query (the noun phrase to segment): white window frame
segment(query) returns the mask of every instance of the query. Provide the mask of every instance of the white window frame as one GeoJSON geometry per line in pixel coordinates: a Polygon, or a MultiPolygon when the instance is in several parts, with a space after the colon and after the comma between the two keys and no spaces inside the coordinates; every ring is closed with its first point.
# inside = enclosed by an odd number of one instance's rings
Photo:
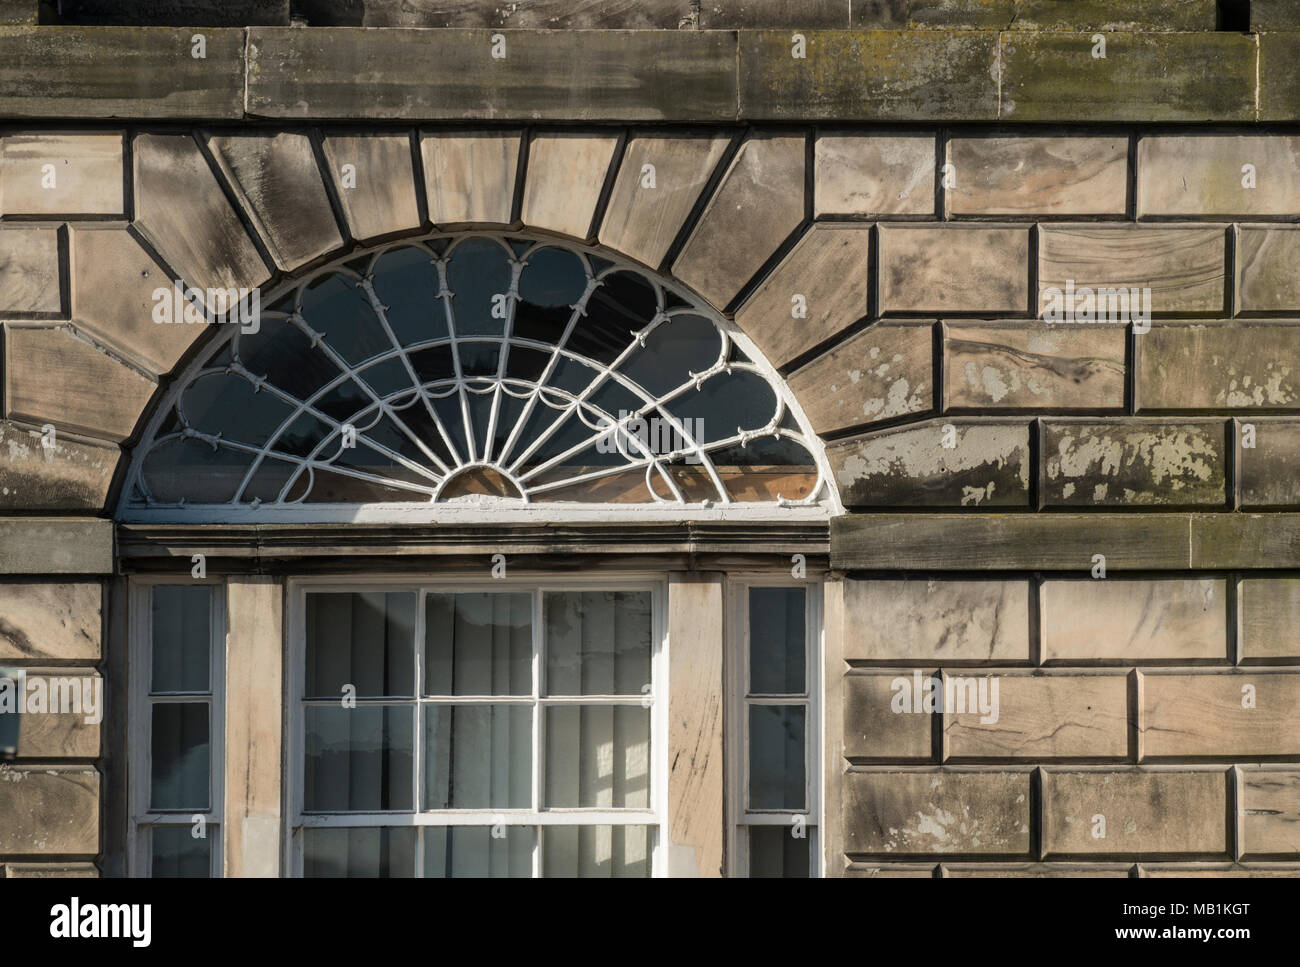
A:
{"type": "MultiPolygon", "coordinates": [[[[391,575],[368,575],[289,578],[287,585],[286,633],[289,649],[286,673],[287,741],[282,778],[288,809],[284,847],[284,869],[295,879],[303,876],[303,829],[325,827],[399,827],[491,826],[504,816],[507,824],[540,829],[534,841],[532,876],[539,877],[545,826],[637,825],[652,828],[651,877],[663,877],[667,872],[668,651],[667,628],[668,581],[663,573],[629,574],[606,578],[583,578],[522,571],[506,578],[391,575]],[[533,692],[525,696],[464,696],[391,700],[379,704],[518,704],[533,707],[532,786],[536,809],[459,809],[418,812],[422,781],[421,738],[417,729],[413,753],[413,783],[417,810],[304,814],[303,764],[305,755],[304,698],[307,593],[368,591],[456,593],[491,591],[529,591],[533,597],[533,692]],[[626,697],[596,696],[542,698],[544,670],[540,641],[544,630],[540,606],[542,593],[551,590],[613,591],[650,590],[652,606],[650,805],[649,809],[543,808],[539,800],[543,790],[545,742],[542,710],[549,705],[627,705],[626,697]]],[[[419,690],[425,616],[417,598],[415,622],[416,686],[419,690]]],[[[423,850],[418,838],[415,853],[415,877],[423,876],[423,850]]]]}
{"type": "Polygon", "coordinates": [[[824,651],[824,579],[820,576],[794,578],[787,572],[729,573],[727,581],[727,700],[728,710],[726,735],[728,788],[727,813],[728,876],[743,878],[749,876],[748,827],[753,826],[779,826],[789,829],[794,815],[806,815],[810,877],[825,876],[820,837],[825,827],[822,756],[824,668],[822,658],[824,651]],[[749,589],[763,587],[804,587],[806,595],[805,620],[805,697],[749,696],[749,589]],[[805,810],[752,810],[748,808],[749,722],[748,708],[753,704],[805,706],[805,810]]]}
{"type": "Polygon", "coordinates": [[[129,773],[129,825],[127,837],[128,876],[151,878],[151,831],[158,826],[182,826],[190,830],[199,816],[203,819],[205,832],[211,843],[211,878],[223,876],[222,820],[224,801],[225,664],[227,641],[225,582],[218,578],[195,579],[180,575],[132,576],[129,583],[130,675],[128,721],[128,743],[132,752],[129,773]],[[206,813],[191,810],[159,811],[150,809],[149,790],[152,773],[151,708],[156,704],[193,702],[206,699],[210,708],[210,804],[206,813]],[[162,696],[150,696],[152,669],[152,594],[158,586],[201,586],[212,587],[210,622],[210,691],[206,693],[178,693],[162,696]]]}

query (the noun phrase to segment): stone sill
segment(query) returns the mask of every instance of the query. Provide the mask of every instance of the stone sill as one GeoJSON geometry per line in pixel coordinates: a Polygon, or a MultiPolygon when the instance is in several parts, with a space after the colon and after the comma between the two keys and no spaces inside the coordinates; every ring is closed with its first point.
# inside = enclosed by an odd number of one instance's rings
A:
{"type": "Polygon", "coordinates": [[[1300,78],[1290,69],[1300,51],[1300,32],[1267,33],[1106,31],[1106,58],[1095,58],[1092,31],[964,30],[809,30],[801,32],[806,57],[793,57],[792,30],[576,30],[464,28],[269,27],[221,28],[0,26],[0,119],[121,119],[230,120],[265,118],[305,120],[682,122],[793,121],[1240,122],[1300,120],[1300,78]],[[193,57],[194,35],[203,34],[204,58],[193,57]]]}

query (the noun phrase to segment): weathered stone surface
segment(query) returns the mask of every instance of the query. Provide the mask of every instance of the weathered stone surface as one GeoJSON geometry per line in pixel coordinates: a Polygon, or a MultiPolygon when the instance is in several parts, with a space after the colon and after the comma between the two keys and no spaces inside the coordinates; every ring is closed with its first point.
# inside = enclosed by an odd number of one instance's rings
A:
{"type": "Polygon", "coordinates": [[[14,863],[5,863],[4,872],[5,878],[99,878],[99,872],[92,863],[14,863]]]}
{"type": "Polygon", "coordinates": [[[169,120],[239,118],[244,111],[244,30],[208,28],[203,31],[205,57],[195,57],[194,29],[163,27],[113,28],[70,26],[66,27],[0,27],[0,116],[46,120],[57,117],[164,119],[169,120]]]}
{"type": "Polygon", "coordinates": [[[1300,261],[1300,226],[1279,225],[1267,227],[1242,226],[1239,230],[1236,261],[1237,303],[1240,311],[1272,311],[1300,309],[1300,274],[1296,274],[1295,267],[1300,261]]]}
{"type": "Polygon", "coordinates": [[[1166,660],[1225,660],[1227,652],[1227,586],[1223,578],[1169,579],[1118,579],[1111,577],[1101,581],[1088,578],[1044,580],[1040,589],[1042,660],[1045,664],[1088,661],[1121,661],[1129,663],[1166,660]]]}
{"type": "MultiPolygon", "coordinates": [[[[897,712],[890,706],[895,694],[892,683],[901,673],[895,672],[887,674],[850,673],[843,678],[844,723],[842,755],[847,758],[878,759],[906,759],[925,760],[930,758],[932,745],[931,728],[934,717],[919,707],[914,711],[897,712]]],[[[905,676],[907,684],[911,686],[912,678],[910,673],[905,676]]]]}
{"type": "Polygon", "coordinates": [[[699,28],[704,29],[762,28],[790,27],[795,29],[846,28],[850,26],[849,9],[837,0],[804,0],[796,6],[780,0],[704,0],[700,3],[699,28]]]}
{"type": "Polygon", "coordinates": [[[755,134],[742,145],[675,262],[674,274],[719,309],[725,307],[804,220],[805,137],[781,134],[755,134]]]}
{"type": "Polygon", "coordinates": [[[282,132],[269,136],[243,134],[211,137],[209,143],[216,161],[279,268],[290,271],[340,247],[342,241],[308,135],[291,132],[282,132]]]}
{"type": "Polygon", "coordinates": [[[1024,312],[1028,305],[1029,232],[1027,228],[946,225],[942,226],[887,225],[879,227],[880,312],[980,313],[1001,311],[1024,312]]]}
{"type": "Polygon", "coordinates": [[[943,878],[1129,878],[1130,866],[1109,866],[1098,864],[1080,867],[1052,863],[1048,864],[1000,865],[994,864],[973,864],[969,866],[943,865],[943,878]]]}
{"type": "Polygon", "coordinates": [[[509,223],[512,219],[512,207],[518,173],[522,132],[482,130],[424,134],[420,140],[430,220],[441,226],[484,223],[509,223]]]}
{"type": "Polygon", "coordinates": [[[878,514],[845,514],[830,520],[832,568],[907,571],[1066,570],[1086,574],[1094,567],[1093,555],[1104,553],[1109,571],[1201,567],[1258,567],[1261,560],[1300,565],[1300,521],[1282,521],[1292,515],[1270,515],[1256,526],[1246,515],[1217,515],[1047,514],[1000,515],[957,513],[878,514]],[[1214,525],[1200,543],[1195,538],[1203,520],[1214,525]],[[1251,540],[1231,544],[1242,527],[1251,530],[1251,540]],[[1230,543],[1229,555],[1221,549],[1224,541],[1230,543]]]}
{"type": "Polygon", "coordinates": [[[139,416],[156,389],[156,384],[67,332],[57,329],[7,326],[6,330],[4,385],[7,417],[42,426],[46,423],[120,443],[132,434],[139,416]]]}
{"type": "Polygon", "coordinates": [[[261,285],[270,275],[195,142],[187,136],[143,134],[134,138],[134,193],[136,217],[134,224],[185,283],[198,288],[251,288],[261,285]]]}
{"type": "Polygon", "coordinates": [[[1227,847],[1226,823],[1227,781],[1226,772],[1073,772],[1043,770],[1043,848],[1046,856],[1093,854],[1114,854],[1130,856],[1157,856],[1165,854],[1225,854],[1227,847]],[[1097,835],[1103,828],[1099,816],[1104,818],[1104,836],[1097,835]]]}
{"type": "Polygon", "coordinates": [[[1251,509],[1282,508],[1300,505],[1300,421],[1291,420],[1261,419],[1243,422],[1237,434],[1236,448],[1239,506],[1251,509]],[[1247,432],[1253,434],[1252,446],[1244,446],[1247,432]]]}
{"type": "Polygon", "coordinates": [[[1300,772],[1266,771],[1243,771],[1241,791],[1242,804],[1241,835],[1242,855],[1257,856],[1269,854],[1300,854],[1300,772]]]}
{"type": "Polygon", "coordinates": [[[69,228],[69,250],[73,323],[159,376],[170,372],[193,343],[207,334],[205,325],[158,323],[153,319],[156,289],[172,289],[173,281],[128,231],[119,227],[75,226],[69,228]]]}
{"type": "Polygon", "coordinates": [[[27,511],[98,511],[103,509],[120,454],[117,447],[94,445],[70,440],[64,435],[54,434],[50,446],[42,446],[42,432],[38,429],[21,428],[7,421],[0,421],[0,509],[27,511]]]}
{"type": "Polygon", "coordinates": [[[1300,54],[1300,32],[1292,31],[1264,32],[1259,35],[1259,120],[1264,121],[1293,121],[1300,117],[1300,74],[1291,69],[1300,54]]]}
{"type": "Polygon", "coordinates": [[[737,324],[758,346],[768,360],[777,366],[784,366],[864,317],[868,310],[870,233],[868,225],[817,223],[810,227],[793,249],[771,273],[736,313],[737,324]]]}
{"type": "MultiPolygon", "coordinates": [[[[356,5],[357,21],[367,27],[478,27],[574,29],[677,29],[690,15],[690,0],[631,0],[575,5],[567,0],[520,0],[504,5],[478,0],[361,0],[356,5]]],[[[308,17],[311,26],[344,24],[351,21],[337,11],[327,10],[319,17],[308,17]]]]}
{"type": "Polygon", "coordinates": [[[1242,756],[1300,756],[1300,675],[1246,672],[1241,674],[1175,675],[1149,673],[1143,676],[1140,728],[1143,758],[1194,756],[1215,757],[1242,756]]]}
{"type": "Polygon", "coordinates": [[[0,763],[0,815],[6,816],[6,822],[0,826],[0,854],[23,856],[46,854],[96,854],[99,850],[99,775],[93,767],[81,766],[35,765],[13,766],[0,763]]]}
{"type": "Polygon", "coordinates": [[[59,7],[61,22],[71,24],[148,25],[195,27],[211,26],[288,25],[290,0],[135,0],[125,5],[115,0],[60,0],[59,7]]]}
{"type": "Polygon", "coordinates": [[[1225,504],[1226,455],[1225,426],[1222,421],[1162,422],[1128,420],[1113,422],[1044,421],[1042,428],[1042,470],[1040,498],[1044,506],[1216,506],[1225,504]]]}
{"type": "Polygon", "coordinates": [[[953,166],[954,187],[945,190],[948,213],[958,215],[1097,215],[1126,213],[1128,141],[1125,137],[1034,136],[1028,137],[974,135],[952,137],[947,144],[947,162],[953,166]]]}
{"type": "Polygon", "coordinates": [[[411,139],[405,135],[376,135],[360,136],[330,135],[323,138],[323,149],[331,178],[344,211],[350,233],[357,240],[364,241],[419,228],[421,223],[415,187],[411,139]],[[347,177],[344,170],[350,164],[353,177],[347,177]]]}
{"type": "Polygon", "coordinates": [[[1122,409],[1125,401],[1125,331],[1119,326],[1051,326],[1038,323],[950,323],[944,325],[945,410],[982,410],[1001,409],[1044,410],[1060,413],[1075,410],[1122,409]]]}
{"type": "Polygon", "coordinates": [[[1229,878],[1289,878],[1300,877],[1300,867],[1270,866],[1264,867],[1234,866],[1194,867],[1141,865],[1140,870],[1141,878],[1210,878],[1214,879],[1229,878]]]}
{"type": "Polygon", "coordinates": [[[64,758],[96,758],[100,753],[100,725],[105,713],[103,680],[91,670],[82,669],[27,667],[23,695],[19,700],[23,702],[17,760],[48,760],[64,758]]]}
{"type": "Polygon", "coordinates": [[[1169,226],[1152,227],[1075,225],[1039,227],[1039,314],[1053,302],[1054,293],[1059,300],[1071,281],[1075,288],[1151,289],[1149,309],[1155,314],[1224,312],[1225,306],[1225,229],[1217,228],[1169,226]]]}
{"type": "Polygon", "coordinates": [[[531,139],[522,206],[522,218],[526,225],[567,235],[584,240],[594,234],[594,216],[618,142],[615,136],[572,132],[538,133],[531,139]]]}
{"type": "Polygon", "coordinates": [[[844,852],[850,854],[1025,854],[1029,849],[1029,773],[850,773],[843,777],[844,852]]]}
{"type": "Polygon", "coordinates": [[[123,211],[123,138],[121,134],[83,135],[34,133],[9,135],[0,139],[0,215],[121,215],[123,211]]]}
{"type": "Polygon", "coordinates": [[[110,520],[97,518],[39,518],[23,517],[6,520],[0,530],[0,575],[110,574],[114,568],[113,525],[110,520]]]}
{"type": "Polygon", "coordinates": [[[933,323],[891,322],[880,322],[855,335],[790,375],[788,383],[818,434],[933,410],[934,404],[933,365],[933,323]]]}
{"type": "Polygon", "coordinates": [[[846,865],[841,875],[846,878],[934,878],[937,868],[932,865],[914,865],[863,863],[851,863],[846,865]]]}
{"type": "Polygon", "coordinates": [[[900,661],[929,662],[947,665],[979,662],[1024,663],[1029,661],[1029,586],[1026,580],[964,580],[946,579],[892,579],[852,580],[845,582],[844,595],[854,633],[843,645],[845,661],[900,661]]]}
{"type": "Polygon", "coordinates": [[[998,116],[997,35],[989,31],[803,30],[805,56],[794,56],[794,42],[790,30],[756,30],[740,32],[739,74],[740,116],[753,120],[992,120],[998,116]]]}
{"type": "Polygon", "coordinates": [[[1300,577],[1259,577],[1242,579],[1238,587],[1239,643],[1241,658],[1244,663],[1266,663],[1279,659],[1300,658],[1300,637],[1294,631],[1300,627],[1300,577]]]}
{"type": "Polygon", "coordinates": [[[39,0],[0,0],[0,25],[34,25],[38,22],[39,14],[39,0]]]}
{"type": "Polygon", "coordinates": [[[1160,30],[1215,30],[1215,10],[1213,0],[865,0],[853,4],[854,25],[878,22],[901,23],[916,27],[962,27],[1011,30],[1118,30],[1137,29],[1160,30]]]}
{"type": "Polygon", "coordinates": [[[1137,211],[1139,216],[1166,215],[1239,217],[1257,215],[1284,215],[1300,211],[1300,138],[1280,135],[1146,135],[1139,140],[1137,162],[1137,211]],[[1248,175],[1242,168],[1249,163],[1256,170],[1248,175]]]}
{"type": "Polygon", "coordinates": [[[1192,569],[1231,569],[1300,568],[1300,514],[1271,512],[1264,514],[1241,513],[1192,515],[1188,551],[1192,569]]]}
{"type": "Polygon", "coordinates": [[[27,662],[51,660],[77,660],[96,663],[100,656],[102,596],[101,584],[95,583],[20,583],[0,582],[0,659],[27,662]]]}
{"type": "Polygon", "coordinates": [[[696,202],[726,150],[730,138],[705,134],[664,134],[646,130],[629,138],[599,233],[600,243],[654,268],[660,266],[686,222],[696,202]]]}
{"type": "Polygon", "coordinates": [[[814,165],[814,210],[816,215],[933,215],[935,208],[936,141],[933,133],[913,133],[862,135],[846,132],[826,132],[818,135],[815,142],[814,165]]]}
{"type": "Polygon", "coordinates": [[[0,225],[0,313],[57,313],[61,311],[60,278],[57,231],[53,228],[0,225]]]}
{"type": "Polygon", "coordinates": [[[956,676],[948,670],[944,679],[960,677],[965,681],[945,686],[945,703],[950,689],[955,704],[945,705],[943,745],[945,759],[978,758],[1032,758],[1037,760],[1071,758],[1123,758],[1128,754],[1127,676],[1120,674],[1077,676],[1049,676],[1007,675],[981,670],[977,676],[956,676]],[[982,711],[979,702],[987,700],[988,711],[982,711]],[[997,682],[996,694],[992,684],[983,684],[986,679],[997,682]]]}
{"type": "Polygon", "coordinates": [[[1135,340],[1137,367],[1136,399],[1139,410],[1214,409],[1288,410],[1300,408],[1300,324],[1268,321],[1262,322],[1159,323],[1135,340]]]}
{"type": "Polygon", "coordinates": [[[1235,33],[1108,32],[1104,57],[1094,57],[1095,44],[1088,32],[1005,32],[1001,38],[1001,120],[1044,121],[1067,117],[1077,121],[1254,121],[1256,61],[1254,37],[1235,33]]]}
{"type": "Polygon", "coordinates": [[[1024,425],[953,420],[945,422],[931,420],[919,425],[884,431],[835,443],[826,451],[845,506],[877,507],[958,506],[981,508],[1027,506],[1029,494],[1029,428],[1024,425]],[[945,433],[944,426],[952,426],[952,433],[945,433]],[[952,447],[943,445],[946,438],[952,441],[952,447]]]}
{"type": "Polygon", "coordinates": [[[647,121],[666,119],[732,121],[736,118],[736,34],[725,31],[573,31],[523,30],[507,35],[504,56],[493,57],[494,31],[483,29],[376,31],[342,27],[312,29],[253,27],[248,32],[248,113],[255,116],[305,118],[400,118],[418,120],[454,120],[463,118],[647,121]],[[366,77],[364,89],[356,87],[356,77],[366,77]]]}

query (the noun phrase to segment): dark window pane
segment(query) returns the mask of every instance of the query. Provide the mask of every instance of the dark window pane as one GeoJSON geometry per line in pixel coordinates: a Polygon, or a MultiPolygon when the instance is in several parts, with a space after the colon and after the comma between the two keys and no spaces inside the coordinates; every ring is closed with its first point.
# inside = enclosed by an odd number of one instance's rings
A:
{"type": "Polygon", "coordinates": [[[804,707],[751,705],[749,711],[749,808],[756,809],[804,809],[805,785],[805,711],[804,707]]]}
{"type": "Polygon", "coordinates": [[[424,827],[425,854],[423,875],[427,878],[485,878],[530,877],[532,873],[532,857],[537,831],[530,827],[506,826],[498,829],[501,835],[494,835],[494,827],[461,826],[457,827],[424,827]]]}
{"type": "Polygon", "coordinates": [[[805,690],[805,614],[806,594],[803,588],[756,588],[749,589],[750,694],[803,694],[805,690]]]}
{"type": "Polygon", "coordinates": [[[524,705],[425,705],[423,758],[425,787],[425,809],[526,808],[532,804],[532,704],[524,705]]]}
{"type": "Polygon", "coordinates": [[[639,695],[651,676],[651,618],[650,595],[648,591],[546,592],[544,599],[546,630],[546,695],[639,695]]]}
{"type": "Polygon", "coordinates": [[[212,836],[215,828],[209,825],[203,838],[194,838],[192,826],[154,826],[151,831],[151,875],[156,878],[169,877],[206,878],[211,876],[212,860],[212,836]]]}
{"type": "Polygon", "coordinates": [[[152,705],[152,777],[150,793],[150,807],[156,810],[188,809],[207,810],[210,806],[210,733],[209,704],[203,703],[161,703],[152,705]]]}
{"type": "Polygon", "coordinates": [[[304,877],[408,878],[415,875],[415,853],[417,832],[414,827],[389,828],[308,828],[303,831],[304,877]]]}
{"type": "Polygon", "coordinates": [[[750,826],[749,831],[749,874],[751,878],[783,877],[788,878],[807,878],[810,874],[810,841],[808,837],[800,838],[794,837],[792,826],[750,826]]]}
{"type": "Polygon", "coordinates": [[[152,592],[152,670],[151,689],[152,693],[210,692],[210,652],[212,587],[201,586],[156,586],[152,592]]]}
{"type": "Polygon", "coordinates": [[[526,593],[470,593],[466,594],[429,594],[426,599],[425,657],[425,695],[526,695],[532,693],[532,596],[526,593]]]}
{"type": "Polygon", "coordinates": [[[353,685],[357,697],[414,696],[414,622],[416,597],[414,592],[374,592],[357,593],[312,593],[307,595],[306,614],[306,697],[341,698],[345,685],[353,685]]]}
{"type": "Polygon", "coordinates": [[[414,708],[409,706],[360,706],[352,709],[339,706],[310,706],[305,711],[305,810],[319,812],[412,810],[413,728],[414,708]]]}

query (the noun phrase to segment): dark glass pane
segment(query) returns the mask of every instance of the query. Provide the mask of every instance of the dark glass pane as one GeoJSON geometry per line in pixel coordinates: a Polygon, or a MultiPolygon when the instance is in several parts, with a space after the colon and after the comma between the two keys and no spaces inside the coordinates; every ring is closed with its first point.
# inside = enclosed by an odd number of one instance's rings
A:
{"type": "Polygon", "coordinates": [[[335,706],[310,706],[305,709],[305,810],[315,812],[374,811],[407,811],[413,809],[413,728],[414,708],[410,706],[361,706],[354,708],[335,706]]]}
{"type": "Polygon", "coordinates": [[[196,703],[159,703],[152,706],[151,731],[151,767],[150,808],[156,810],[190,809],[204,812],[210,808],[210,723],[208,702],[196,703]]]}
{"type": "Polygon", "coordinates": [[[371,828],[315,828],[303,829],[303,871],[305,877],[407,878],[415,876],[415,857],[417,830],[413,827],[371,828]]]}
{"type": "Polygon", "coordinates": [[[544,594],[546,633],[546,695],[639,695],[651,679],[651,612],[649,591],[555,591],[544,594]]]}
{"type": "Polygon", "coordinates": [[[330,274],[311,282],[302,293],[300,313],[314,331],[323,334],[327,343],[347,362],[354,365],[394,348],[371,306],[367,295],[356,279],[342,274],[330,274]]]}
{"type": "Polygon", "coordinates": [[[424,744],[423,752],[425,809],[470,809],[529,808],[532,803],[532,705],[425,705],[424,710],[424,744]]]}
{"type": "Polygon", "coordinates": [[[306,697],[342,698],[344,686],[353,685],[356,697],[414,696],[414,642],[415,594],[411,592],[375,592],[353,593],[309,593],[306,597],[306,697]]]}
{"type": "Polygon", "coordinates": [[[456,826],[456,827],[424,827],[424,877],[429,878],[481,878],[532,877],[532,856],[536,839],[536,830],[531,827],[512,826],[498,827],[456,826]]]}
{"type": "Polygon", "coordinates": [[[211,876],[212,866],[212,839],[214,827],[205,827],[205,836],[195,839],[193,826],[154,826],[150,831],[151,853],[151,875],[155,878],[207,878],[211,876]]]}
{"type": "Polygon", "coordinates": [[[438,594],[427,595],[425,618],[424,690],[427,695],[527,695],[532,693],[532,614],[531,595],[524,593],[480,593],[438,594]]]}
{"type": "Polygon", "coordinates": [[[793,836],[793,828],[789,826],[750,826],[749,831],[749,877],[754,878],[806,878],[810,876],[810,841],[808,837],[800,838],[793,836]]]}
{"type": "Polygon", "coordinates": [[[418,247],[402,247],[385,253],[377,259],[372,269],[373,285],[381,303],[387,307],[385,315],[400,343],[404,346],[447,336],[444,303],[436,297],[439,290],[437,271],[431,253],[418,247]]]}
{"type": "Polygon", "coordinates": [[[646,339],[646,347],[637,349],[621,367],[622,372],[654,396],[662,396],[690,380],[689,374],[703,372],[716,362],[721,352],[721,337],[712,322],[700,315],[678,315],[656,328],[646,339]]]}
{"type": "Polygon", "coordinates": [[[210,655],[212,587],[206,585],[188,586],[171,586],[159,585],[152,590],[152,634],[151,638],[152,674],[150,689],[152,693],[210,692],[210,655]]]}
{"type": "Polygon", "coordinates": [[[804,707],[751,705],[749,711],[749,809],[797,810],[805,808],[805,711],[804,707]]]}
{"type": "Polygon", "coordinates": [[[805,616],[806,594],[803,588],[756,588],[749,589],[750,694],[803,694],[805,690],[805,645],[806,639],[805,616]]]}
{"type": "Polygon", "coordinates": [[[460,336],[481,334],[500,335],[504,333],[506,320],[502,313],[509,313],[509,299],[503,299],[509,291],[512,273],[505,248],[490,239],[476,238],[463,242],[451,252],[448,273],[448,286],[452,293],[456,334],[460,336]]]}

